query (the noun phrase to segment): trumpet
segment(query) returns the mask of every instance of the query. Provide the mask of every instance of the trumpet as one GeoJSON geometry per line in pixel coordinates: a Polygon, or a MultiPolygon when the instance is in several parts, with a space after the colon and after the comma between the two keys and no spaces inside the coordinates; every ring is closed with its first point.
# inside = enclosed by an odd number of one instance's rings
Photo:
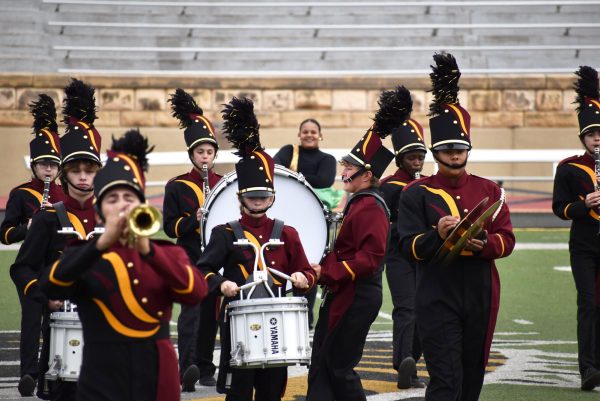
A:
{"type": "Polygon", "coordinates": [[[161,227],[162,216],[160,211],[155,207],[145,204],[141,204],[133,209],[130,213],[128,219],[129,237],[129,241],[131,244],[136,237],[149,237],[157,233],[161,227]]]}

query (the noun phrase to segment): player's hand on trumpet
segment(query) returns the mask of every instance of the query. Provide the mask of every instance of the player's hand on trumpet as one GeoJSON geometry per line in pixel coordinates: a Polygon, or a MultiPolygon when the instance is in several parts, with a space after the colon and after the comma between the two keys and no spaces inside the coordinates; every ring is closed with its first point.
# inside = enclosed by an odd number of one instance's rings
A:
{"type": "Polygon", "coordinates": [[[445,240],[451,231],[460,221],[459,217],[452,216],[444,216],[438,221],[437,228],[438,234],[441,239],[445,240]]]}
{"type": "Polygon", "coordinates": [[[120,238],[127,238],[128,230],[127,225],[128,211],[120,211],[116,213],[107,214],[105,217],[105,231],[100,236],[96,244],[96,248],[101,251],[105,251],[117,242],[120,238]]]}
{"type": "Polygon", "coordinates": [[[238,285],[234,282],[228,280],[221,283],[220,288],[221,293],[227,297],[233,297],[237,295],[239,293],[240,289],[238,285]]]}
{"type": "Polygon", "coordinates": [[[291,275],[291,280],[293,284],[293,286],[299,289],[305,289],[309,288],[309,285],[307,277],[302,273],[298,272],[296,272],[291,275]]]}

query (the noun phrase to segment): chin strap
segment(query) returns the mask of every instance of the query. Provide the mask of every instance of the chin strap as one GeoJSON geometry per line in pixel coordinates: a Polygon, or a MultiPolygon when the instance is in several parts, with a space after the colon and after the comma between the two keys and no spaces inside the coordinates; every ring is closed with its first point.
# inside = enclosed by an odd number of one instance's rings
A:
{"type": "Polygon", "coordinates": [[[345,183],[349,183],[354,179],[363,173],[367,171],[364,167],[361,167],[359,170],[350,177],[344,178],[341,180],[345,183]]]}
{"type": "Polygon", "coordinates": [[[468,157],[465,161],[465,162],[459,165],[452,165],[444,162],[437,158],[437,152],[432,152],[434,158],[436,162],[442,165],[451,169],[461,169],[463,168],[467,165],[468,157]]]}
{"type": "Polygon", "coordinates": [[[87,189],[81,189],[79,188],[68,180],[68,179],[65,174],[65,176],[63,177],[67,184],[76,189],[82,192],[89,193],[87,192],[92,192],[94,191],[94,187],[93,186],[87,189]]]}

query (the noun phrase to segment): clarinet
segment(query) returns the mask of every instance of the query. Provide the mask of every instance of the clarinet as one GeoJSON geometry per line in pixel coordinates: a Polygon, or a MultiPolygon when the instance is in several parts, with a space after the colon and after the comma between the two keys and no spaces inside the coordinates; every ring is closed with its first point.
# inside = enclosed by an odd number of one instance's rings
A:
{"type": "Polygon", "coordinates": [[[210,189],[208,181],[208,166],[207,164],[203,164],[201,170],[201,174],[203,178],[203,193],[205,201],[210,191],[210,189]]]}
{"type": "Polygon", "coordinates": [[[43,211],[45,207],[42,205],[47,202],[48,202],[49,197],[50,185],[50,177],[45,177],[44,182],[44,188],[42,196],[41,208],[43,211]]]}
{"type": "MultiPolygon", "coordinates": [[[[595,146],[594,151],[594,169],[595,175],[597,178],[600,174],[600,148],[595,146]]],[[[594,191],[596,192],[600,190],[600,186],[597,179],[596,179],[594,183],[594,191]]],[[[599,230],[597,234],[600,235],[600,227],[599,225],[599,230]]],[[[600,208],[597,208],[597,212],[600,212],[600,208]]]]}
{"type": "Polygon", "coordinates": [[[414,174],[414,178],[415,180],[420,179],[420,171],[416,171],[414,174]]]}

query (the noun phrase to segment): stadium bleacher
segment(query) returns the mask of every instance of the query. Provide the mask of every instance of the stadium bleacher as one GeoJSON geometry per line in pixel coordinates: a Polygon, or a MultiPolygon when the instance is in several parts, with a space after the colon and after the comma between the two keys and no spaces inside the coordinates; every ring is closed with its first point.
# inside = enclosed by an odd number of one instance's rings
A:
{"type": "Polygon", "coordinates": [[[72,72],[141,72],[165,73],[179,71],[242,71],[266,74],[279,71],[314,72],[335,70],[362,73],[423,72],[434,49],[451,51],[459,57],[464,72],[571,72],[573,64],[596,64],[598,46],[596,40],[600,25],[597,18],[600,7],[600,1],[423,1],[419,2],[381,1],[329,1],[313,2],[281,1],[215,2],[179,1],[22,0],[18,2],[2,0],[0,20],[6,33],[0,40],[0,61],[5,71],[72,72]]]}

